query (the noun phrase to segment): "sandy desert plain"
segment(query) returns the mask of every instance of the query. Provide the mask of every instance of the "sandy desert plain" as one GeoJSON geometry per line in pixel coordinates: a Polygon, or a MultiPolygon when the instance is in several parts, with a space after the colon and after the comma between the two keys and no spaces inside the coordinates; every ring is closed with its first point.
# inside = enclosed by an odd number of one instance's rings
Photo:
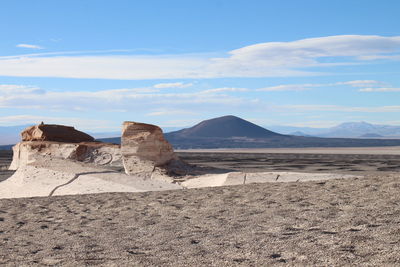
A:
{"type": "MultiPolygon", "coordinates": [[[[0,199],[0,265],[7,266],[53,265],[62,266],[100,265],[105,266],[263,266],[267,265],[340,266],[358,265],[369,266],[400,266],[400,147],[381,148],[224,150],[178,151],[178,155],[189,163],[223,170],[258,171],[275,171],[355,174],[360,177],[319,181],[254,184],[142,193],[109,193],[29,198],[0,199]]],[[[12,155],[10,151],[1,151],[0,156],[1,181],[13,174],[6,170],[12,155]]]]}

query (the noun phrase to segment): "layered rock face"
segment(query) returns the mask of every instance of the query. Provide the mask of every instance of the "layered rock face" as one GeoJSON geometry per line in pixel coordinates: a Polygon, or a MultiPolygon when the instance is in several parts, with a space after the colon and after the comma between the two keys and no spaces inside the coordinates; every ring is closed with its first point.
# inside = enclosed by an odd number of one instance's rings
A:
{"type": "Polygon", "coordinates": [[[11,170],[16,170],[21,167],[24,167],[28,165],[42,164],[51,165],[52,159],[59,159],[79,161],[81,162],[104,166],[122,166],[122,158],[119,145],[104,143],[89,142],[85,143],[68,143],[45,141],[27,141],[19,143],[13,147],[13,160],[9,168],[11,170]]]}
{"type": "Polygon", "coordinates": [[[73,127],[58,125],[46,125],[42,124],[27,128],[21,133],[23,141],[13,147],[13,160],[9,170],[17,170],[18,168],[28,166],[51,166],[53,160],[70,160],[97,165],[124,168],[126,174],[131,175],[143,175],[148,178],[162,177],[168,180],[166,177],[177,175],[185,175],[190,167],[176,156],[171,145],[164,137],[162,130],[157,126],[143,123],[131,122],[124,122],[122,131],[121,146],[114,144],[87,141],[81,142],[77,142],[83,140],[92,140],[92,137],[74,129],[73,127]]]}
{"type": "Polygon", "coordinates": [[[95,141],[93,137],[87,134],[77,130],[73,127],[60,125],[45,124],[41,124],[37,125],[26,128],[22,133],[21,131],[22,141],[49,141],[62,142],[73,143],[86,142],[90,142],[95,141]]]}
{"type": "Polygon", "coordinates": [[[60,125],[50,125],[44,123],[27,128],[21,132],[22,141],[13,147],[13,160],[9,169],[14,170],[27,165],[44,164],[51,165],[51,159],[62,159],[79,161],[99,165],[122,166],[122,159],[119,145],[110,144],[106,143],[94,142],[94,138],[87,134],[77,130],[73,127],[60,125]]]}
{"type": "Polygon", "coordinates": [[[182,189],[180,185],[173,183],[173,177],[169,176],[178,172],[169,171],[173,168],[181,167],[179,160],[171,162],[175,157],[172,147],[164,138],[160,128],[150,125],[134,123],[124,124],[124,161],[122,161],[121,147],[115,144],[96,142],[77,142],[83,140],[92,139],[71,127],[56,125],[49,127],[44,127],[40,125],[28,128],[22,134],[24,140],[13,147],[13,159],[10,169],[17,170],[14,175],[1,183],[0,188],[0,198],[11,197],[51,196],[55,195],[112,192],[136,192],[160,190],[182,189]],[[63,128],[66,133],[59,132],[63,128]],[[122,172],[124,165],[126,174],[122,172]]]}
{"type": "Polygon", "coordinates": [[[121,150],[124,167],[127,174],[133,174],[141,172],[152,172],[155,167],[160,167],[178,159],[173,150],[172,146],[164,137],[161,129],[157,126],[149,124],[134,122],[124,122],[122,131],[121,146],[121,150]]]}

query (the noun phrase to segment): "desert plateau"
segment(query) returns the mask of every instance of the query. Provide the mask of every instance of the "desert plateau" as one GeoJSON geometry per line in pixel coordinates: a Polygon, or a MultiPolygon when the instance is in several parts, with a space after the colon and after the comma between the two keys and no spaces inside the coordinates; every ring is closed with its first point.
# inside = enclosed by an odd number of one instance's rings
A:
{"type": "MultiPolygon", "coordinates": [[[[0,263],[7,266],[50,265],[67,266],[85,265],[116,266],[126,265],[151,266],[197,266],[202,265],[219,266],[304,265],[324,266],[329,265],[341,266],[356,265],[372,266],[400,264],[399,248],[400,198],[400,155],[370,155],[367,151],[362,154],[253,153],[243,150],[239,153],[191,152],[178,152],[179,157],[189,163],[209,168],[219,168],[221,172],[230,171],[272,172],[276,171],[321,173],[321,171],[340,174],[356,173],[362,177],[300,182],[250,184],[154,192],[132,193],[109,193],[27,198],[0,199],[1,248],[0,263]]],[[[10,152],[1,151],[3,166],[11,161],[10,152]]],[[[11,174],[3,170],[3,177],[11,174]]]]}

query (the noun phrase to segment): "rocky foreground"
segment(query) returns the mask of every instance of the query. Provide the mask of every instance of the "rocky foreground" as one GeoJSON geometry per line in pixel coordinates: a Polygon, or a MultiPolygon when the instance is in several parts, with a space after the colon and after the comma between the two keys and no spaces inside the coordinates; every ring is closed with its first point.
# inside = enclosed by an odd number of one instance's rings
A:
{"type": "Polygon", "coordinates": [[[186,266],[258,266],[274,264],[281,265],[311,265],[315,266],[340,265],[394,266],[400,264],[400,175],[382,173],[382,176],[297,183],[273,183],[142,193],[112,193],[36,198],[0,199],[0,264],[14,266],[42,264],[71,266],[80,265],[102,265],[121,266],[125,265],[186,266]]]}

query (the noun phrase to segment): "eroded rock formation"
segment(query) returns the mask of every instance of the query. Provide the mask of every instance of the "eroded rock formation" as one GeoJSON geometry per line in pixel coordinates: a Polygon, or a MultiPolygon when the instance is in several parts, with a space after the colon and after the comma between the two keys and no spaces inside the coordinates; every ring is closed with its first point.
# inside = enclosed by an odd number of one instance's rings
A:
{"type": "Polygon", "coordinates": [[[122,131],[121,146],[121,150],[124,167],[127,174],[133,174],[141,172],[152,172],[155,167],[165,166],[174,161],[178,160],[178,159],[174,152],[171,144],[164,138],[162,130],[157,126],[149,124],[134,122],[124,122],[122,131]]]}
{"type": "Polygon", "coordinates": [[[174,153],[171,145],[163,139],[162,130],[155,126],[143,124],[136,124],[136,127],[124,127],[124,133],[125,155],[124,162],[130,175],[125,174],[120,145],[90,141],[78,142],[84,140],[93,140],[93,138],[70,127],[59,125],[46,125],[42,124],[25,129],[22,134],[23,140],[13,147],[13,159],[10,169],[16,171],[13,176],[2,182],[0,189],[0,197],[15,197],[48,196],[68,194],[79,194],[109,192],[136,192],[181,189],[181,185],[173,183],[173,177],[168,176],[171,169],[181,166],[174,153]]]}
{"type": "Polygon", "coordinates": [[[122,160],[119,145],[105,143],[95,142],[71,143],[44,141],[24,141],[17,144],[13,147],[13,160],[10,166],[9,170],[16,170],[21,167],[29,165],[33,165],[44,162],[51,166],[51,159],[57,159],[72,160],[104,166],[122,166],[122,160]]]}
{"type": "Polygon", "coordinates": [[[72,160],[99,165],[122,166],[122,162],[120,150],[120,146],[114,144],[95,142],[93,137],[87,134],[77,130],[73,127],[61,125],[42,124],[29,127],[21,132],[22,141],[13,147],[13,160],[9,170],[16,170],[21,167],[38,164],[46,164],[51,165],[51,160],[55,159],[68,160],[72,160]]]}
{"type": "Polygon", "coordinates": [[[51,160],[56,159],[77,161],[85,163],[91,163],[97,165],[119,167],[124,169],[126,174],[131,175],[137,175],[140,173],[148,177],[167,177],[165,176],[183,175],[187,173],[189,166],[178,158],[174,152],[170,143],[164,138],[162,130],[157,126],[143,123],[133,122],[124,122],[122,132],[122,145],[88,141],[78,142],[82,140],[93,140],[92,137],[69,126],[41,124],[27,128],[21,133],[23,141],[13,147],[13,159],[10,169],[13,170],[29,165],[51,165],[51,160]]]}
{"type": "Polygon", "coordinates": [[[76,130],[74,127],[68,126],[49,124],[42,124],[44,123],[26,128],[22,133],[21,131],[22,141],[51,141],[69,143],[90,142],[95,141],[93,137],[83,132],[76,130]]]}
{"type": "Polygon", "coordinates": [[[161,130],[158,126],[140,123],[126,122],[123,129],[123,154],[120,145],[98,142],[77,142],[79,141],[93,138],[70,127],[59,125],[39,125],[27,128],[22,134],[23,140],[13,147],[13,159],[10,169],[17,170],[12,177],[3,182],[0,188],[0,198],[9,197],[50,196],[60,194],[75,194],[109,192],[136,192],[160,190],[182,189],[180,185],[174,182],[174,175],[184,173],[188,165],[178,159],[174,153],[172,147],[164,138],[161,130]]]}

